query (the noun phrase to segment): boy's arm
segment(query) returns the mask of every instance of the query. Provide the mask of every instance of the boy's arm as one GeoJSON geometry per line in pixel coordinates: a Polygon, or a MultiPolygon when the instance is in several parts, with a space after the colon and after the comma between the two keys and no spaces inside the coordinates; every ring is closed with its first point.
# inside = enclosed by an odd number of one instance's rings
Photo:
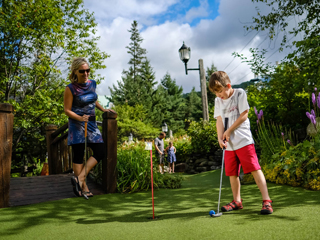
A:
{"type": "Polygon", "coordinates": [[[222,118],[223,117],[219,116],[218,115],[216,124],[218,139],[218,141],[221,148],[226,147],[226,145],[223,140],[224,140],[224,128],[222,118]]]}
{"type": "Polygon", "coordinates": [[[223,137],[224,140],[225,138],[228,143],[230,136],[230,134],[237,128],[248,118],[248,114],[249,110],[245,110],[245,111],[241,113],[238,119],[228,128],[226,132],[224,132],[223,137]]]}

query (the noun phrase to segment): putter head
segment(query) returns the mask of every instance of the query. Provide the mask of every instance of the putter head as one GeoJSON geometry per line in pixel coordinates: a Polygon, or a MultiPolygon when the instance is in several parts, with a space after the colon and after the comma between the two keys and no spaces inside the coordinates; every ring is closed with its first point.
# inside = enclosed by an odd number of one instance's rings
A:
{"type": "Polygon", "coordinates": [[[222,216],[222,212],[214,214],[213,213],[212,217],[218,217],[222,216]]]}
{"type": "Polygon", "coordinates": [[[87,200],[89,200],[88,196],[84,193],[82,193],[84,198],[87,200]]]}

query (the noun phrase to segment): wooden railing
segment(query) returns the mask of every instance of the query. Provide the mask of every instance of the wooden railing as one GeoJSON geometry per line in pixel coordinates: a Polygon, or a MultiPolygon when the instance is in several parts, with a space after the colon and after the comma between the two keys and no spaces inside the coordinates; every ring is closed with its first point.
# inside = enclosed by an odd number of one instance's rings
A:
{"type": "MultiPolygon", "coordinates": [[[[102,161],[102,186],[103,190],[107,193],[112,193],[116,192],[116,180],[117,172],[116,174],[117,154],[117,120],[116,122],[117,114],[110,112],[106,112],[102,114],[103,120],[101,124],[101,122],[97,122],[98,125],[102,126],[102,134],[105,146],[104,149],[105,153],[105,157],[102,161]]],[[[48,156],[49,174],[59,174],[68,172],[72,172],[72,154],[71,147],[67,145],[68,127],[68,123],[67,123],[58,129],[56,125],[47,125],[46,130],[47,148],[48,156]]],[[[89,154],[91,153],[87,151],[89,154]]]]}
{"type": "MultiPolygon", "coordinates": [[[[0,208],[9,207],[9,199],[11,163],[12,153],[13,129],[13,121],[14,117],[13,112],[13,106],[5,103],[0,103],[0,208]]],[[[105,112],[103,115],[103,122],[98,124],[102,125],[102,134],[105,146],[104,149],[105,153],[105,157],[102,161],[102,188],[107,193],[112,193],[116,192],[116,178],[117,174],[116,170],[117,160],[117,113],[105,112]]],[[[50,125],[46,127],[46,131],[49,169],[49,174],[57,174],[72,171],[72,163],[71,148],[67,146],[68,123],[58,129],[56,125],[50,125]]]]}
{"type": "Polygon", "coordinates": [[[12,111],[13,113],[13,106],[9,104],[1,103],[0,106],[0,208],[9,207],[9,198],[10,180],[11,162],[12,152],[13,130],[13,121],[14,117],[12,111]]]}

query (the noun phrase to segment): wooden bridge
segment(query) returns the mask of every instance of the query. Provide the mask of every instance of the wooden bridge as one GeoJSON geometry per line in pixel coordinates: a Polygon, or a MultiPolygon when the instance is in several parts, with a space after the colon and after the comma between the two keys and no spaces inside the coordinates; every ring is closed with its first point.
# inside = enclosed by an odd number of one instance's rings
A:
{"type": "MultiPolygon", "coordinates": [[[[68,126],[68,122],[59,128],[53,124],[46,127],[46,134],[49,170],[49,176],[44,176],[11,178],[11,162],[12,150],[13,122],[14,118],[12,105],[8,104],[0,104],[0,208],[12,206],[26,205],[36,203],[67,198],[74,197],[70,180],[72,169],[72,154],[71,147],[67,146],[68,126]]],[[[102,134],[105,146],[105,157],[102,161],[102,185],[97,184],[88,177],[88,186],[93,195],[97,195],[116,192],[116,179],[117,149],[117,113],[105,112],[103,115],[103,121],[98,124],[102,127],[102,134]]]]}

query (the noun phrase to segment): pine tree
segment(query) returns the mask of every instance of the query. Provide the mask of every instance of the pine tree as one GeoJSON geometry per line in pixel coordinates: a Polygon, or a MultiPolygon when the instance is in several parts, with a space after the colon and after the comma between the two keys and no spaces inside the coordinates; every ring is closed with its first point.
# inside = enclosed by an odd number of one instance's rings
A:
{"type": "Polygon", "coordinates": [[[134,106],[137,104],[143,105],[146,109],[148,114],[150,114],[152,105],[152,95],[154,91],[155,81],[155,75],[149,61],[146,57],[146,49],[142,48],[141,44],[143,40],[140,36],[138,25],[137,21],[133,21],[132,25],[130,30],[128,30],[131,34],[129,46],[125,47],[129,50],[127,52],[132,56],[128,63],[130,65],[129,69],[123,71],[121,81],[117,81],[118,86],[113,85],[113,87],[109,88],[111,93],[110,101],[111,101],[116,105],[120,105],[127,104],[130,106],[134,106]]]}
{"type": "Polygon", "coordinates": [[[164,119],[168,125],[171,130],[176,131],[180,129],[184,128],[184,120],[185,114],[184,112],[186,104],[185,105],[185,100],[183,97],[183,88],[176,85],[176,81],[175,80],[171,78],[170,74],[167,73],[163,78],[161,81],[162,86],[163,86],[166,93],[166,108],[165,110],[164,119]]]}
{"type": "Polygon", "coordinates": [[[131,41],[127,47],[126,48],[128,49],[127,53],[129,53],[132,57],[128,63],[130,65],[131,65],[129,69],[128,74],[132,76],[134,81],[138,81],[141,79],[138,79],[142,67],[142,63],[145,58],[146,53],[146,49],[142,48],[141,44],[143,40],[140,36],[139,30],[138,29],[138,25],[137,21],[134,20],[129,31],[131,34],[131,38],[130,36],[131,41]]]}
{"type": "MultiPolygon", "coordinates": [[[[202,102],[200,93],[195,91],[195,87],[193,87],[192,91],[188,94],[186,96],[186,101],[185,118],[186,119],[190,121],[198,121],[203,117],[202,110],[202,102]]],[[[188,123],[186,126],[187,129],[188,125],[188,123]]]]}

